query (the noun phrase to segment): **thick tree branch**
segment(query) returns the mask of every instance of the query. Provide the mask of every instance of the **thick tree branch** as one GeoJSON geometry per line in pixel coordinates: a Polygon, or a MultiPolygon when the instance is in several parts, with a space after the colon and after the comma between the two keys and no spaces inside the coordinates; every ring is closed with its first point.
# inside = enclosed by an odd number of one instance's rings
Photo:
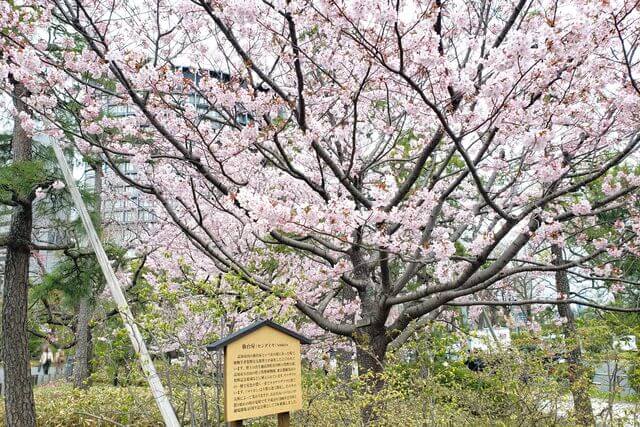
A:
{"type": "Polygon", "coordinates": [[[543,305],[550,305],[573,304],[594,308],[600,310],[619,312],[640,312],[640,308],[610,306],[598,304],[574,298],[567,299],[534,299],[514,301],[490,301],[486,300],[480,301],[459,302],[455,301],[449,302],[445,305],[452,306],[514,306],[538,304],[543,305]]]}

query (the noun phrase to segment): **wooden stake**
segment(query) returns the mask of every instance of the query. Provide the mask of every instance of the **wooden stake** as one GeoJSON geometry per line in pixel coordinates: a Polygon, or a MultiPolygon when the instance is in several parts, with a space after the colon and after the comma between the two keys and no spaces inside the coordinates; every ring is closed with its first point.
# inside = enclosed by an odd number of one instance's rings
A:
{"type": "Polygon", "coordinates": [[[290,413],[288,412],[283,412],[285,413],[280,413],[277,415],[278,423],[278,427],[290,427],[290,413]]]}
{"type": "Polygon", "coordinates": [[[142,369],[145,374],[149,387],[159,409],[166,426],[171,427],[181,427],[169,399],[165,391],[142,336],[132,314],[129,305],[96,231],[85,204],[79,192],[66,159],[57,140],[49,139],[42,142],[49,142],[53,149],[63,176],[75,206],[84,226],[89,241],[93,249],[106,281],[107,287],[110,291],[128,334],[135,352],[138,356],[142,369]]]}
{"type": "Polygon", "coordinates": [[[243,420],[238,420],[234,421],[231,421],[227,423],[227,426],[230,427],[242,427],[243,425],[243,420]]]}

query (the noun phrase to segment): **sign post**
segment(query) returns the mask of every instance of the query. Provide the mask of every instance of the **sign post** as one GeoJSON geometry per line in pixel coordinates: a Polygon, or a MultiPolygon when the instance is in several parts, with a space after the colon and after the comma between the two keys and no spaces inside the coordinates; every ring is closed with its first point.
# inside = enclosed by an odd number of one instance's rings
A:
{"type": "Polygon", "coordinates": [[[301,364],[301,344],[309,344],[310,340],[269,320],[260,320],[206,347],[210,351],[224,349],[224,405],[225,419],[229,427],[242,426],[242,421],[246,419],[277,414],[279,427],[290,427],[290,411],[302,409],[301,364]]]}

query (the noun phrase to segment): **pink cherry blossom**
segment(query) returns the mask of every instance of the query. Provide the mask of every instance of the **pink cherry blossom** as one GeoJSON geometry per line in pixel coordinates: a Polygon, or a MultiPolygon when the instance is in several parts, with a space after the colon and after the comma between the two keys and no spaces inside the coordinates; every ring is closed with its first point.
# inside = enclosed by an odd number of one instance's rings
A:
{"type": "MultiPolygon", "coordinates": [[[[18,118],[26,132],[42,131],[66,140],[82,153],[104,157],[111,171],[105,178],[117,190],[104,196],[110,203],[146,201],[154,222],[134,225],[137,237],[132,249],[151,250],[149,280],[155,286],[186,293],[184,265],[189,265],[189,280],[215,281],[222,295],[240,293],[248,300],[233,320],[243,324],[259,313],[294,317],[293,307],[307,319],[302,328],[319,336],[325,331],[362,346],[381,341],[377,356],[383,360],[387,347],[414,321],[437,314],[447,304],[485,292],[511,292],[516,281],[549,281],[556,262],[551,249],[563,247],[568,267],[597,282],[620,274],[608,261],[638,251],[640,228],[637,162],[640,141],[638,112],[640,63],[624,54],[635,50],[640,12],[626,1],[561,3],[543,0],[522,11],[506,0],[488,2],[481,17],[470,0],[433,3],[410,0],[394,9],[381,0],[301,2],[171,1],[125,3],[99,0],[29,1],[17,13],[0,4],[0,35],[0,63],[0,78],[6,92],[16,80],[27,86],[34,119],[23,114],[18,118]],[[601,212],[617,216],[609,225],[601,223],[601,212]],[[66,28],[66,33],[45,31],[53,26],[66,28]]],[[[201,337],[211,320],[202,317],[196,330],[185,329],[180,339],[201,337]]],[[[160,306],[157,311],[170,318],[177,308],[160,306]]],[[[219,302],[232,307],[234,298],[222,296],[219,302]]]]}

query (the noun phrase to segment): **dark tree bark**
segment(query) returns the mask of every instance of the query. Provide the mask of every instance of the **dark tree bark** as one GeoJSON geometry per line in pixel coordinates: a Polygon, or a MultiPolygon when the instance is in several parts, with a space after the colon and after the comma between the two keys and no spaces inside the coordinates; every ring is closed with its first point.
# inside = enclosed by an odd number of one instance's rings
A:
{"type": "MultiPolygon", "coordinates": [[[[382,375],[384,368],[384,361],[389,341],[386,336],[384,328],[377,327],[373,325],[361,328],[356,335],[357,360],[359,375],[363,377],[366,383],[368,388],[367,392],[374,395],[380,392],[384,386],[384,379],[382,375]]],[[[373,412],[373,407],[369,405],[362,409],[362,420],[365,425],[369,425],[375,422],[377,418],[377,414],[373,412]]]]}
{"type": "Polygon", "coordinates": [[[89,324],[93,309],[89,296],[86,296],[81,298],[78,304],[77,309],[76,344],[76,351],[74,359],[74,366],[73,370],[74,382],[74,387],[79,388],[87,388],[89,385],[90,366],[89,365],[90,360],[91,334],[89,324]]]}
{"type": "MultiPolygon", "coordinates": [[[[339,348],[336,352],[337,374],[340,379],[346,383],[350,383],[353,373],[353,350],[351,345],[347,348],[339,348]]],[[[354,289],[347,286],[342,289],[342,294],[343,304],[351,301],[355,299],[356,293],[354,289]]],[[[353,324],[355,321],[355,314],[347,315],[347,320],[353,324]]]]}
{"type": "MultiPolygon", "coordinates": [[[[31,379],[30,356],[28,345],[27,320],[28,294],[28,283],[31,235],[32,231],[32,199],[19,199],[13,210],[8,238],[4,280],[2,316],[2,347],[4,363],[5,387],[5,424],[13,427],[35,426],[35,407],[31,379]]],[[[32,157],[32,141],[17,119],[14,125],[12,144],[12,153],[13,161],[30,161],[32,157]]],[[[29,94],[24,86],[14,82],[14,104],[18,113],[29,111],[22,99],[29,94]]]]}
{"type": "MultiPolygon", "coordinates": [[[[77,309],[76,340],[76,350],[73,373],[74,379],[74,387],[79,388],[87,388],[89,385],[89,377],[91,372],[90,363],[92,356],[92,338],[90,324],[94,309],[93,302],[93,289],[91,289],[88,295],[81,298],[78,304],[77,309]]],[[[99,222],[101,216],[102,169],[102,162],[98,161],[90,164],[94,172],[95,211],[99,222]]]]}
{"type": "MultiPolygon", "coordinates": [[[[376,375],[382,373],[384,366],[384,361],[389,341],[385,336],[384,330],[380,330],[370,327],[366,327],[362,329],[362,334],[358,334],[356,341],[357,355],[357,361],[359,370],[359,374],[365,374],[376,375]]],[[[376,380],[376,385],[382,384],[376,380]]],[[[380,390],[375,388],[374,392],[380,390]]]]}
{"type": "MultiPolygon", "coordinates": [[[[589,371],[583,362],[581,350],[578,342],[577,329],[575,323],[575,316],[569,304],[558,304],[557,307],[559,316],[564,320],[563,334],[568,347],[568,364],[570,389],[573,397],[575,415],[577,424],[584,426],[595,425],[595,421],[589,393],[589,389],[591,382],[589,371]]],[[[566,270],[558,270],[555,275],[557,292],[567,298],[569,297],[570,287],[566,270]]],[[[552,251],[555,265],[564,265],[564,258],[562,248],[557,245],[552,245],[552,251]]]]}

